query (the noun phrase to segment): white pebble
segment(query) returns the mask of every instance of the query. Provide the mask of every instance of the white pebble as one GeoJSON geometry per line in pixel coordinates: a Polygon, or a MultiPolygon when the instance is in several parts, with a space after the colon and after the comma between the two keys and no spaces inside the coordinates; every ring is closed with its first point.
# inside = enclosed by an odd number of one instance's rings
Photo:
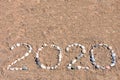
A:
{"type": "Polygon", "coordinates": [[[9,49],[13,50],[14,48],[14,46],[13,46],[9,49]]]}
{"type": "Polygon", "coordinates": [[[68,65],[67,69],[71,69],[70,65],[69,67],[68,65]]]}
{"type": "Polygon", "coordinates": [[[108,44],[104,44],[104,46],[108,47],[108,44]]]}
{"type": "Polygon", "coordinates": [[[85,49],[85,47],[83,46],[80,47],[83,49],[85,49]]]}
{"type": "Polygon", "coordinates": [[[112,67],[115,66],[115,63],[113,63],[109,65],[112,67]]]}
{"type": "Polygon", "coordinates": [[[63,59],[59,58],[59,62],[63,61],[61,60],[63,59]]]}
{"type": "Polygon", "coordinates": [[[52,70],[56,68],[52,67],[51,67],[52,70]]]}
{"type": "Polygon", "coordinates": [[[37,52],[36,54],[36,58],[39,58],[39,54],[37,52]]]}
{"type": "Polygon", "coordinates": [[[43,64],[41,64],[41,68],[44,69],[46,69],[46,66],[43,64]]]}
{"type": "Polygon", "coordinates": [[[15,70],[19,70],[19,68],[14,68],[15,70]]]}
{"type": "Polygon", "coordinates": [[[75,46],[78,46],[78,43],[74,43],[75,46]]]}
{"type": "Polygon", "coordinates": [[[59,54],[59,58],[63,59],[62,58],[62,54],[59,54]]]}
{"type": "Polygon", "coordinates": [[[84,49],[81,51],[84,53],[86,53],[86,50],[84,49]]]}
{"type": "Polygon", "coordinates": [[[58,66],[56,64],[54,68],[56,69],[58,66]]]}
{"type": "Polygon", "coordinates": [[[13,69],[15,68],[10,68],[11,71],[15,70],[13,69]]]}
{"type": "Polygon", "coordinates": [[[69,52],[69,47],[68,48],[67,46],[66,51],[69,52]]]}
{"type": "Polygon", "coordinates": [[[82,67],[81,66],[77,66],[78,69],[80,70],[82,67]]]}
{"type": "Polygon", "coordinates": [[[26,57],[24,56],[23,56],[19,59],[24,59],[26,57]]]}
{"type": "Polygon", "coordinates": [[[18,58],[17,61],[20,61],[22,59],[18,58]]]}
{"type": "Polygon", "coordinates": [[[99,44],[99,46],[103,46],[103,44],[99,44]]]}
{"type": "Polygon", "coordinates": [[[60,50],[62,49],[58,46],[55,47],[59,50],[60,50]]]}
{"type": "Polygon", "coordinates": [[[69,48],[73,46],[69,45],[68,45],[69,48]]]}
{"type": "Polygon", "coordinates": [[[112,56],[115,57],[117,55],[114,53],[112,53],[112,56]]]}
{"type": "Polygon", "coordinates": [[[30,53],[33,51],[31,50],[27,51],[30,53]]]}
{"type": "Polygon", "coordinates": [[[42,49],[43,48],[39,48],[38,51],[41,51],[42,49]]]}
{"type": "Polygon", "coordinates": [[[72,64],[76,63],[77,60],[75,58],[72,62],[72,64]]]}
{"type": "Polygon", "coordinates": [[[67,65],[71,67],[72,65],[73,64],[69,64],[67,65]]]}
{"type": "Polygon", "coordinates": [[[17,60],[16,60],[12,63],[16,64],[17,62],[17,60]]]}
{"type": "Polygon", "coordinates": [[[50,70],[50,67],[46,67],[46,69],[50,70]]]}
{"type": "Polygon", "coordinates": [[[87,71],[89,68],[90,67],[86,67],[87,71]]]}
{"type": "Polygon", "coordinates": [[[25,53],[26,58],[28,55],[29,57],[29,53],[25,53]]]}
{"type": "Polygon", "coordinates": [[[19,47],[20,45],[20,43],[17,43],[16,46],[19,47]]]}
{"type": "Polygon", "coordinates": [[[83,45],[79,44],[78,44],[79,47],[83,45]]]}
{"type": "Polygon", "coordinates": [[[109,49],[112,50],[112,46],[109,46],[109,49]]]}

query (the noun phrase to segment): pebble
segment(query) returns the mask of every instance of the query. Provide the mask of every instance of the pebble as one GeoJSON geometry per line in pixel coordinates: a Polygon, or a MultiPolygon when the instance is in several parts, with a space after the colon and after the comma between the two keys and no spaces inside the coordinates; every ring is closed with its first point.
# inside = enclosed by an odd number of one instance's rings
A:
{"type": "Polygon", "coordinates": [[[78,69],[80,70],[82,67],[81,66],[77,66],[78,69]]]}
{"type": "Polygon", "coordinates": [[[22,70],[27,70],[29,69],[25,66],[22,66],[22,70]]]}
{"type": "Polygon", "coordinates": [[[106,69],[111,69],[111,67],[110,66],[106,66],[106,69]]]}
{"type": "Polygon", "coordinates": [[[113,63],[109,65],[112,67],[115,66],[115,63],[113,63]]]}
{"type": "Polygon", "coordinates": [[[77,62],[77,60],[75,58],[71,63],[73,64],[77,62]]]}

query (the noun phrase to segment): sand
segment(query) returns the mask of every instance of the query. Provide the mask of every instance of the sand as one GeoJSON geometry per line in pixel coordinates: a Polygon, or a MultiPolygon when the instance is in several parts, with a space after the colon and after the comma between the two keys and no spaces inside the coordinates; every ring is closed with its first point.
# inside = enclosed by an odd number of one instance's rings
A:
{"type": "MultiPolygon", "coordinates": [[[[118,0],[0,0],[0,80],[120,80],[120,52],[119,48],[120,40],[120,1],[118,0]],[[89,59],[89,51],[91,47],[95,44],[99,44],[97,43],[105,43],[111,45],[115,51],[117,55],[117,62],[116,66],[109,70],[98,70],[94,68],[89,59]],[[51,44],[55,44],[61,47],[63,56],[62,62],[60,66],[55,70],[44,70],[40,68],[36,65],[34,59],[36,50],[44,43],[51,44]],[[26,50],[24,47],[19,47],[12,51],[10,51],[9,47],[18,42],[24,42],[28,43],[32,45],[33,49],[32,53],[24,60],[20,62],[13,66],[22,67],[20,66],[25,65],[30,68],[29,69],[28,71],[12,71],[6,70],[7,66],[8,65],[12,62],[19,57],[23,55],[26,50]],[[75,47],[71,49],[71,53],[66,53],[65,50],[66,46],[75,42],[80,43],[86,47],[87,52],[84,57],[75,64],[75,66],[81,65],[82,66],[89,66],[91,70],[69,70],[66,68],[67,64],[79,54],[80,49],[75,47]]],[[[49,48],[45,48],[41,53],[41,55],[40,59],[44,64],[51,65],[55,64],[57,60],[57,54],[56,50],[49,48]]],[[[94,54],[95,52],[95,57],[98,63],[102,65],[103,64],[105,65],[110,63],[110,59],[109,52],[107,49],[101,48],[96,48],[94,54]]]]}

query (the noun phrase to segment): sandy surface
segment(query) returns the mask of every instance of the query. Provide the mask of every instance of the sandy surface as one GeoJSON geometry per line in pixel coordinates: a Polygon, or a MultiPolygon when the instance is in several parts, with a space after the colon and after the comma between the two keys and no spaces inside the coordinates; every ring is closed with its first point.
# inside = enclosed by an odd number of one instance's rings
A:
{"type": "MultiPolygon", "coordinates": [[[[0,80],[120,80],[120,48],[119,50],[120,42],[120,1],[118,0],[0,0],[0,80]],[[112,46],[115,51],[117,55],[117,65],[110,70],[104,70],[106,71],[98,70],[94,69],[89,60],[89,51],[92,45],[96,44],[97,43],[106,43],[112,46]],[[44,70],[40,68],[35,64],[34,59],[35,53],[37,49],[44,43],[52,44],[53,43],[59,46],[63,49],[63,57],[62,64],[55,70],[44,70]],[[24,55],[25,49],[23,48],[18,48],[13,51],[9,51],[9,47],[18,42],[26,42],[32,45],[33,49],[33,51],[28,58],[16,64],[15,66],[20,67],[23,65],[27,65],[29,67],[29,71],[12,71],[6,70],[7,65],[9,64],[20,56],[24,55]],[[81,70],[68,70],[67,71],[66,66],[74,57],[78,55],[80,49],[75,48],[71,49],[71,50],[70,54],[67,54],[64,49],[69,44],[76,42],[83,44],[86,48],[87,52],[83,58],[74,65],[90,66],[90,70],[89,71],[81,70]]],[[[46,54],[41,54],[41,59],[42,63],[49,65],[55,64],[57,55],[55,50],[53,49],[46,49],[42,52],[45,53],[46,51],[46,54]]],[[[108,51],[102,48],[98,49],[98,48],[95,50],[96,58],[99,64],[108,64],[110,63],[110,59],[108,55],[109,53],[108,51]]]]}

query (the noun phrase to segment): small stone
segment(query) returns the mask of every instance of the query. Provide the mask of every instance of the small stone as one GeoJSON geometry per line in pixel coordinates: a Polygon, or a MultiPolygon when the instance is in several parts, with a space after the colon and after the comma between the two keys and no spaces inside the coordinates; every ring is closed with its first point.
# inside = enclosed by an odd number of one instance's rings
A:
{"type": "Polygon", "coordinates": [[[29,53],[25,53],[26,58],[28,55],[29,57],[29,53]]]}
{"type": "Polygon", "coordinates": [[[93,47],[97,48],[99,45],[97,44],[93,46],[93,47]]]}
{"type": "Polygon", "coordinates": [[[82,51],[83,54],[87,52],[86,51],[84,48],[82,51]]]}
{"type": "Polygon", "coordinates": [[[59,58],[59,62],[63,61],[61,60],[63,59],[59,58]]]}
{"type": "Polygon", "coordinates": [[[115,66],[115,63],[113,63],[109,65],[112,67],[115,66]]]}
{"type": "Polygon", "coordinates": [[[103,44],[99,44],[99,46],[103,46],[103,44]]]}
{"type": "Polygon", "coordinates": [[[106,66],[106,69],[111,69],[110,66],[106,66]]]}
{"type": "Polygon", "coordinates": [[[71,70],[75,70],[75,66],[73,66],[72,65],[71,70]]]}
{"type": "Polygon", "coordinates": [[[24,56],[23,56],[19,59],[24,59],[26,57],[24,56]]]}
{"type": "Polygon", "coordinates": [[[114,50],[111,50],[111,53],[114,53],[114,50]]]}
{"type": "Polygon", "coordinates": [[[54,70],[56,68],[52,67],[51,66],[51,70],[54,70]]]}
{"type": "Polygon", "coordinates": [[[74,47],[74,44],[72,44],[71,47],[74,47]]]}
{"type": "Polygon", "coordinates": [[[92,58],[91,56],[90,61],[95,62],[95,58],[93,56],[92,58]]]}
{"type": "Polygon", "coordinates": [[[90,67],[86,67],[84,68],[88,70],[89,68],[90,67]]]}
{"type": "Polygon", "coordinates": [[[11,71],[15,70],[13,69],[15,68],[10,68],[11,71]]]}
{"type": "Polygon", "coordinates": [[[83,45],[79,44],[78,44],[79,47],[83,45]]]}
{"type": "Polygon", "coordinates": [[[74,43],[75,46],[78,46],[78,43],[74,43]]]}
{"type": "Polygon", "coordinates": [[[27,51],[30,53],[33,51],[31,50],[27,51]]]}
{"type": "Polygon", "coordinates": [[[59,66],[60,66],[60,63],[56,64],[59,66]]]}
{"type": "Polygon", "coordinates": [[[17,61],[20,61],[22,59],[18,58],[17,61]]]}
{"type": "Polygon", "coordinates": [[[78,55],[80,58],[84,56],[85,55],[81,53],[78,55]]]}
{"type": "Polygon", "coordinates": [[[81,66],[77,66],[78,69],[80,70],[82,67],[81,66]]]}
{"type": "Polygon", "coordinates": [[[72,66],[67,66],[67,70],[68,68],[70,71],[71,67],[72,66]]]}
{"type": "Polygon", "coordinates": [[[29,49],[32,50],[32,48],[33,47],[29,46],[29,49]]]}
{"type": "Polygon", "coordinates": [[[12,65],[8,65],[7,70],[9,70],[11,66],[12,65]]]}
{"type": "Polygon", "coordinates": [[[112,57],[116,57],[116,54],[114,53],[112,53],[112,57]]]}
{"type": "Polygon", "coordinates": [[[85,49],[85,47],[83,46],[80,47],[83,49],[85,49]]]}
{"type": "Polygon", "coordinates": [[[54,68],[56,69],[58,66],[56,64],[54,68]]]}
{"type": "Polygon", "coordinates": [[[43,64],[41,64],[41,68],[44,69],[46,69],[46,66],[43,64]]]}
{"type": "Polygon", "coordinates": [[[22,70],[27,70],[29,69],[25,66],[22,66],[22,70]]]}
{"type": "Polygon", "coordinates": [[[93,65],[96,65],[96,62],[92,62],[93,65]]]}
{"type": "Polygon", "coordinates": [[[14,46],[13,46],[9,49],[12,50],[14,49],[14,46]]]}
{"type": "Polygon", "coordinates": [[[59,46],[55,47],[59,50],[61,50],[61,48],[59,46]]]}
{"type": "Polygon", "coordinates": [[[81,67],[81,69],[86,69],[86,67],[81,67]]]}
{"type": "Polygon", "coordinates": [[[92,54],[94,50],[92,49],[90,51],[92,54]]]}
{"type": "Polygon", "coordinates": [[[16,46],[19,47],[20,45],[20,43],[17,43],[16,46]]]}
{"type": "Polygon", "coordinates": [[[50,67],[46,67],[46,69],[50,70],[50,67]]]}
{"type": "Polygon", "coordinates": [[[66,52],[69,52],[69,47],[67,47],[66,50],[66,52]]]}
{"type": "Polygon", "coordinates": [[[76,63],[77,60],[75,59],[71,62],[72,64],[76,63]]]}
{"type": "Polygon", "coordinates": [[[62,58],[62,54],[60,52],[59,57],[61,60],[62,58]]]}
{"type": "Polygon", "coordinates": [[[112,46],[109,46],[109,49],[112,50],[112,46]]]}
{"type": "Polygon", "coordinates": [[[37,52],[36,54],[36,58],[39,58],[39,54],[37,52]]]}
{"type": "Polygon", "coordinates": [[[108,44],[104,44],[105,47],[108,47],[108,44]]]}
{"type": "Polygon", "coordinates": [[[99,69],[101,67],[99,65],[95,65],[95,68],[99,69]]]}
{"type": "Polygon", "coordinates": [[[102,66],[100,68],[104,70],[106,68],[102,66]]]}
{"type": "Polygon", "coordinates": [[[38,51],[41,51],[42,49],[43,48],[39,48],[38,51]]]}
{"type": "Polygon", "coordinates": [[[67,65],[71,67],[72,65],[73,64],[69,64],[67,65]]]}
{"type": "Polygon", "coordinates": [[[73,46],[69,45],[68,45],[69,48],[73,46]]]}
{"type": "Polygon", "coordinates": [[[17,60],[16,60],[12,63],[15,64],[17,63],[17,60]]]}
{"type": "Polygon", "coordinates": [[[15,70],[19,70],[19,68],[15,68],[15,70]]]}

